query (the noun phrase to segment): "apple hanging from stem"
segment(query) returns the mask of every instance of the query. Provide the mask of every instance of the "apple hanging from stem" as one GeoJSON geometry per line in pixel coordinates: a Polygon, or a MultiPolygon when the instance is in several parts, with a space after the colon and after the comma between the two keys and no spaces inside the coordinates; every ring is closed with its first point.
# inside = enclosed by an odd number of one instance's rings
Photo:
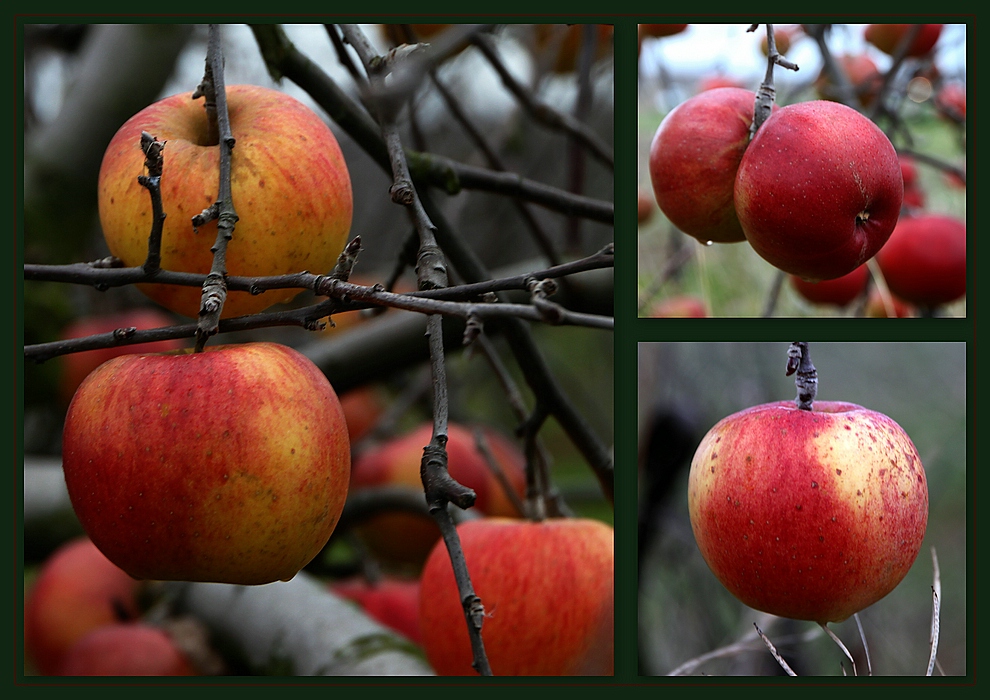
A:
{"type": "Polygon", "coordinates": [[[713,573],[737,598],[750,607],[779,616],[825,624],[843,620],[883,598],[902,581],[919,552],[927,525],[928,496],[925,472],[913,442],[899,425],[883,414],[846,402],[814,402],[818,378],[804,343],[794,343],[789,356],[788,373],[798,372],[799,400],[762,404],[721,419],[702,439],[691,464],[688,494],[690,519],[698,546],[713,573]]]}

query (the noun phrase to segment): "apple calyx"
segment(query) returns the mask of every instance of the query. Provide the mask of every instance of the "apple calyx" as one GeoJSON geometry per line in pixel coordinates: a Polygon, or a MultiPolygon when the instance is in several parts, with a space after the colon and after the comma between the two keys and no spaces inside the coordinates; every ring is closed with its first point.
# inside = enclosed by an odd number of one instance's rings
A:
{"type": "Polygon", "coordinates": [[[800,410],[813,411],[813,403],[817,393],[817,371],[810,359],[810,351],[807,342],[792,342],[787,351],[788,359],[785,372],[785,377],[796,373],[795,384],[797,391],[796,405],[800,410]]]}

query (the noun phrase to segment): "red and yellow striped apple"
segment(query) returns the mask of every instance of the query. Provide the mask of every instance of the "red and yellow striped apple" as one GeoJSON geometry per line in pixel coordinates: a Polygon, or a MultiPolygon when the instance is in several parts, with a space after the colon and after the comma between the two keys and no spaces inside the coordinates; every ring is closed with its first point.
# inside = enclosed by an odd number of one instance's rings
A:
{"type": "Polygon", "coordinates": [[[702,440],[693,459],[689,477],[688,503],[691,523],[700,550],[715,576],[745,605],[776,615],[821,623],[841,621],[883,598],[904,578],[919,552],[927,525],[928,499],[926,476],[916,448],[904,430],[889,417],[854,404],[842,402],[814,402],[812,411],[799,409],[793,400],[750,407],[720,420],[702,440]]]}
{"type": "Polygon", "coordinates": [[[849,273],[875,255],[890,236],[899,216],[904,191],[897,153],[884,133],[871,120],[843,104],[827,101],[812,101],[787,105],[771,115],[757,132],[740,160],[734,186],[735,210],[747,240],[760,256],[779,269],[806,279],[833,279],[849,273]]]}
{"type": "Polygon", "coordinates": [[[205,351],[121,356],[102,365],[82,383],[68,409],[63,436],[63,467],[71,503],[89,537],[110,560],[136,578],[257,584],[290,579],[322,549],[338,521],[348,489],[350,457],[346,423],[334,390],[320,369],[296,350],[270,342],[207,347],[205,351]]]}
{"type": "MultiPolygon", "coordinates": [[[[515,676],[612,675],[614,671],[614,640],[613,529],[601,521],[578,518],[555,519],[538,522],[498,518],[484,518],[460,524],[457,528],[473,586],[486,610],[481,634],[493,674],[515,676]]],[[[431,553],[421,576],[420,618],[424,647],[430,664],[439,675],[473,675],[472,654],[463,610],[445,543],[439,542],[431,553]]]]}
{"type": "MultiPolygon", "coordinates": [[[[227,271],[230,275],[265,276],[305,271],[328,274],[346,242],[352,218],[352,196],[349,174],[334,133],[311,109],[282,92],[252,85],[232,85],[226,91],[231,131],[236,143],[232,153],[231,196],[239,219],[227,250],[227,271]]],[[[162,269],[207,274],[211,269],[217,225],[215,220],[194,230],[191,219],[216,202],[219,183],[219,146],[209,141],[204,104],[186,92],[157,101],[131,118],[120,128],[107,147],[99,174],[98,197],[100,219],[109,251],[130,266],[141,266],[146,259],[153,216],[149,194],[136,180],[144,171],[144,155],[139,144],[143,130],[166,142],[161,188],[165,218],[161,251],[162,269]]],[[[153,300],[178,314],[196,318],[200,307],[201,287],[143,284],[138,287],[153,300]]],[[[274,304],[292,299],[300,289],[281,289],[257,295],[239,291],[228,291],[223,318],[259,312],[274,304]]]]}

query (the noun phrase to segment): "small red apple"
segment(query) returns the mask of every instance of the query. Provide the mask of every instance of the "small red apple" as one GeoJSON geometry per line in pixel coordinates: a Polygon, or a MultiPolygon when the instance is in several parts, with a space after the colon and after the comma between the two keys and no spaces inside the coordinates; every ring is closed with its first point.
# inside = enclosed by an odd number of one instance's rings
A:
{"type": "MultiPolygon", "coordinates": [[[[332,270],[347,239],[352,213],[352,195],[348,171],[335,136],[323,120],[305,105],[280,91],[249,85],[232,85],[226,91],[231,130],[236,142],[232,156],[231,195],[239,219],[225,256],[229,275],[262,276],[308,271],[325,274],[332,270]]],[[[152,214],[149,192],[136,181],[145,170],[140,138],[145,131],[166,143],[161,188],[165,218],[161,252],[162,269],[207,274],[211,268],[217,228],[216,220],[194,230],[191,219],[215,203],[219,184],[219,145],[209,142],[204,104],[186,92],[157,101],[128,120],[113,137],[102,160],[98,186],[100,220],[109,251],[130,266],[142,266],[147,256],[152,214]]],[[[202,291],[199,287],[145,284],[138,287],[156,302],[183,316],[197,317],[202,291]]],[[[223,318],[255,313],[296,296],[300,289],[283,289],[257,295],[230,290],[223,311],[223,318]]]]}
{"type": "MultiPolygon", "coordinates": [[[[68,354],[62,357],[63,371],[60,383],[61,394],[66,404],[70,401],[76,390],[86,376],[104,362],[122,354],[160,352],[179,349],[185,346],[185,340],[173,339],[113,347],[68,354]]],[[[174,324],[173,319],[163,312],[152,308],[131,310],[103,316],[89,316],[78,319],[65,328],[61,334],[61,339],[73,339],[111,332],[117,329],[133,327],[139,330],[145,330],[170,326],[174,324]]]]}
{"type": "Polygon", "coordinates": [[[702,299],[691,296],[678,296],[660,300],[651,307],[648,316],[656,318],[673,318],[677,317],[688,318],[704,318],[710,316],[706,305],[702,299]]]}
{"type": "MultiPolygon", "coordinates": [[[[847,55],[836,56],[836,62],[847,77],[861,106],[866,107],[872,105],[878,94],[883,81],[882,76],[875,62],[865,54],[847,55]]],[[[829,73],[823,68],[815,82],[815,90],[822,99],[833,100],[840,99],[829,73]]]]}
{"type": "Polygon", "coordinates": [[[865,291],[869,278],[869,271],[865,263],[851,272],[838,278],[830,280],[810,281],[791,275],[790,280],[793,287],[803,298],[815,304],[844,307],[856,300],[865,291]]]}
{"type": "MultiPolygon", "coordinates": [[[[473,587],[486,609],[481,634],[494,676],[612,675],[614,668],[614,644],[613,529],[597,520],[570,518],[535,522],[496,518],[485,518],[464,523],[457,528],[473,587]]],[[[438,675],[474,675],[471,650],[463,610],[446,547],[440,541],[429,556],[421,578],[420,617],[424,648],[430,663],[438,675]]]]}
{"type": "Polygon", "coordinates": [[[352,445],[362,438],[376,426],[386,407],[384,401],[378,388],[372,385],[366,385],[349,390],[340,396],[340,402],[347,424],[349,440],[352,445]]]}
{"type": "MultiPolygon", "coordinates": [[[[890,56],[894,54],[903,38],[915,25],[905,24],[869,24],[864,31],[865,40],[890,56]]],[[[918,57],[928,54],[937,42],[942,30],[943,24],[924,24],[907,51],[907,56],[918,57]]]]}
{"type": "Polygon", "coordinates": [[[655,196],[660,208],[671,222],[681,230],[705,244],[709,241],[725,243],[745,240],[733,203],[733,189],[737,169],[749,143],[749,128],[753,118],[756,93],[738,88],[720,88],[706,91],[690,98],[673,109],[662,121],[651,144],[649,159],[650,174],[655,196]]]}
{"type": "Polygon", "coordinates": [[[707,77],[703,79],[698,83],[697,92],[700,93],[709,90],[726,87],[743,89],[743,86],[737,81],[725,76],[717,75],[707,77]]]}
{"type": "MultiPolygon", "coordinates": [[[[351,476],[351,489],[356,492],[364,488],[388,485],[404,485],[422,491],[420,468],[424,448],[432,438],[432,423],[424,423],[411,432],[390,441],[357,457],[351,476]]],[[[521,515],[492,471],[485,456],[479,451],[474,433],[470,428],[456,424],[448,424],[448,471],[455,480],[476,492],[475,508],[484,515],[517,517],[521,515]]],[[[380,513],[372,516],[356,527],[361,537],[373,552],[389,561],[419,563],[425,559],[441,534],[432,518],[406,513],[380,513]]],[[[494,459],[519,497],[523,499],[525,491],[525,457],[513,443],[495,431],[485,428],[481,432],[494,459]]]]}
{"type": "Polygon", "coordinates": [[[139,615],[136,599],[139,583],[105,557],[88,538],[81,537],[62,545],[42,564],[38,575],[26,596],[24,616],[25,652],[33,667],[43,676],[57,673],[69,648],[79,639],[93,629],[139,615]]]}
{"type": "Polygon", "coordinates": [[[63,676],[185,676],[198,675],[189,660],[166,632],[159,628],[141,623],[107,625],[94,630],[77,641],[68,651],[59,672],[63,676]]]}
{"type": "Polygon", "coordinates": [[[347,493],[350,457],[346,423],[336,395],[323,373],[300,352],[271,342],[207,347],[205,352],[121,356],[102,365],[82,383],[68,409],[63,436],[63,470],[72,505],[87,534],[109,559],[136,578],[257,584],[290,579],[324,547],[339,518],[347,493]]]}
{"type": "Polygon", "coordinates": [[[338,596],[354,601],[372,618],[384,625],[398,632],[416,644],[422,644],[419,616],[420,585],[418,580],[387,577],[373,583],[362,577],[331,583],[330,590],[338,596]]]}
{"type": "Polygon", "coordinates": [[[966,117],[966,93],[965,86],[958,82],[950,82],[942,86],[936,94],[934,103],[940,114],[954,121],[960,122],[964,122],[966,117]]]}
{"type": "Polygon", "coordinates": [[[903,318],[915,316],[917,312],[914,306],[894,295],[889,295],[889,306],[885,301],[883,296],[877,287],[873,287],[870,292],[865,309],[864,316],[874,318],[903,318]]]}
{"type": "Polygon", "coordinates": [[[779,616],[824,623],[841,621],[884,597],[903,579],[919,552],[927,525],[928,496],[925,472],[913,442],[898,424],[883,414],[846,402],[815,402],[812,410],[801,410],[793,400],[750,407],[721,420],[703,438],[691,463],[688,498],[690,519],[699,548],[714,575],[745,605],[779,616]]]}
{"type": "MultiPolygon", "coordinates": [[[[774,26],[774,37],[777,50],[779,54],[783,55],[787,53],[792,43],[801,35],[802,31],[801,26],[787,27],[780,27],[774,26]]],[[[760,49],[764,56],[768,56],[769,52],[768,40],[765,31],[761,31],[760,49]]]]}
{"type": "Polygon", "coordinates": [[[653,217],[654,211],[655,200],[648,192],[641,188],[638,189],[637,212],[637,216],[638,224],[642,224],[647,222],[653,217]]]}
{"type": "Polygon", "coordinates": [[[808,279],[833,279],[849,273],[872,257],[889,238],[900,212],[904,188],[897,154],[887,137],[872,121],[843,104],[826,101],[812,101],[785,106],[770,116],[759,129],[743,155],[736,176],[734,192],[735,209],[747,239],[757,253],[780,270],[808,279]]]}
{"type": "Polygon", "coordinates": [[[966,295],[966,227],[963,221],[954,217],[936,214],[929,214],[915,217],[905,217],[898,224],[886,245],[881,249],[876,258],[888,286],[893,293],[905,300],[922,306],[935,306],[952,302],[966,295]]]}

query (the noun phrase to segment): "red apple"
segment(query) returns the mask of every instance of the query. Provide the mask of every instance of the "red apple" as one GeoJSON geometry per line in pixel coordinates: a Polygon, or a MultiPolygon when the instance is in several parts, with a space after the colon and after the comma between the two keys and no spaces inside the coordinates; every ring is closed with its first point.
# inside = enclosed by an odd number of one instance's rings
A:
{"type": "Polygon", "coordinates": [[[849,273],[872,257],[885,244],[898,219],[904,190],[896,151],[882,131],[870,120],[843,104],[826,101],[812,101],[785,106],[769,117],[755,135],[740,162],[734,188],[735,208],[747,239],[757,253],[780,270],[808,279],[833,279],[849,273]]]}
{"type": "Polygon", "coordinates": [[[139,623],[109,625],[94,630],[79,640],[70,648],[60,669],[59,675],[66,676],[185,676],[198,675],[186,656],[162,629],[139,623]]]}
{"type": "Polygon", "coordinates": [[[398,632],[416,644],[422,644],[419,616],[420,585],[418,580],[387,578],[372,582],[362,577],[358,577],[330,584],[331,591],[341,597],[354,601],[373,619],[398,632]]]}
{"type": "MultiPolygon", "coordinates": [[[[481,634],[494,676],[612,675],[614,667],[613,566],[613,529],[600,521],[570,518],[532,522],[520,520],[486,518],[461,524],[457,528],[473,587],[486,611],[481,634]]],[[[439,675],[474,675],[471,649],[462,606],[446,547],[441,541],[429,556],[421,578],[420,620],[427,659],[439,675]]]]}
{"type": "Polygon", "coordinates": [[[876,318],[901,318],[912,317],[916,315],[916,310],[912,305],[893,295],[889,297],[889,305],[885,301],[883,296],[877,287],[873,287],[870,292],[865,309],[865,316],[876,318]]]}
{"type": "Polygon", "coordinates": [[[638,224],[642,224],[647,222],[653,217],[654,211],[654,199],[648,192],[639,187],[638,192],[637,210],[638,224]]]}
{"type": "Polygon", "coordinates": [[[138,582],[106,558],[89,539],[82,537],[64,544],[48,557],[26,596],[24,612],[25,652],[34,667],[41,675],[52,675],[58,672],[67,651],[76,641],[95,628],[121,621],[121,617],[136,617],[139,613],[136,601],[138,582]]]}
{"type": "MultiPolygon", "coordinates": [[[[869,24],[864,31],[865,39],[887,55],[894,55],[902,39],[915,25],[905,24],[869,24]]],[[[923,56],[931,51],[940,36],[943,24],[924,24],[905,55],[915,57],[923,56]]]]}
{"type": "MultiPolygon", "coordinates": [[[[861,106],[866,107],[871,106],[879,93],[883,79],[875,62],[865,54],[841,55],[835,58],[839,68],[844,72],[850,83],[861,106]]],[[[840,98],[828,72],[823,68],[815,82],[815,90],[822,99],[836,100],[840,98]]]]}
{"type": "MultiPolygon", "coordinates": [[[[776,46],[778,53],[782,55],[786,54],[790,47],[792,42],[796,40],[802,32],[801,26],[787,27],[780,27],[774,26],[774,37],[776,46]]],[[[769,56],[769,49],[767,37],[765,30],[761,31],[760,49],[764,56],[769,56]]]]}
{"type": "Polygon", "coordinates": [[[841,621],[883,598],[902,580],[918,554],[925,533],[928,510],[926,475],[911,438],[889,417],[854,404],[842,402],[815,402],[811,411],[799,409],[793,400],[750,407],[718,422],[701,441],[691,465],[688,496],[691,524],[701,552],[715,576],[746,605],[774,615],[823,623],[841,621]]]}
{"type": "Polygon", "coordinates": [[[743,87],[739,82],[725,76],[716,75],[705,78],[699,82],[697,89],[697,93],[724,87],[737,88],[742,89],[743,87]]]}
{"type": "MultiPolygon", "coordinates": [[[[86,376],[104,362],[122,354],[160,352],[182,348],[187,343],[180,339],[172,339],[66,354],[62,358],[63,370],[60,382],[60,388],[63,399],[67,404],[78,387],[86,376]]],[[[61,332],[61,339],[73,339],[111,332],[117,329],[133,327],[142,330],[154,329],[174,325],[173,319],[158,309],[147,308],[130,310],[119,313],[101,316],[87,316],[74,321],[61,332]]]]}
{"type": "Polygon", "coordinates": [[[954,121],[961,122],[965,121],[966,115],[966,93],[965,86],[958,82],[951,82],[942,86],[936,94],[934,103],[940,114],[954,121]]]}
{"type": "Polygon", "coordinates": [[[844,307],[856,300],[863,293],[866,288],[869,277],[869,271],[865,263],[851,272],[838,278],[830,280],[810,281],[791,275],[790,280],[793,287],[804,299],[815,304],[844,307]]]}
{"type": "MultiPolygon", "coordinates": [[[[390,441],[357,457],[351,476],[351,489],[356,492],[365,488],[389,485],[402,485],[422,491],[420,468],[424,448],[432,438],[432,423],[424,423],[411,432],[390,441]]],[[[521,515],[492,471],[486,458],[478,449],[472,428],[449,423],[447,448],[449,473],[458,482],[476,492],[475,508],[484,515],[517,517],[521,515]]],[[[372,516],[356,527],[360,536],[374,553],[390,562],[422,563],[441,534],[432,518],[408,513],[380,513],[372,516]]],[[[495,431],[486,428],[481,430],[491,454],[517,495],[523,499],[525,491],[525,457],[513,443],[495,431]]]]}
{"type": "Polygon", "coordinates": [[[340,396],[340,402],[347,424],[349,440],[352,445],[369,433],[378,422],[386,408],[384,401],[378,388],[372,385],[365,385],[348,391],[340,396]]]}
{"type": "Polygon", "coordinates": [[[672,318],[676,317],[689,318],[702,318],[710,316],[706,305],[702,299],[691,296],[678,296],[660,300],[651,307],[648,316],[658,318],[672,318]]]}
{"type": "MultiPolygon", "coordinates": [[[[282,92],[250,85],[228,86],[226,93],[232,134],[236,141],[232,158],[232,200],[239,218],[227,251],[226,262],[229,275],[260,276],[284,274],[308,270],[318,274],[331,271],[346,241],[352,217],[352,199],[349,175],[335,136],[322,119],[306,106],[282,92]]],[[[194,230],[191,219],[216,202],[219,180],[219,146],[209,142],[203,102],[185,93],[156,102],[127,121],[113,137],[103,158],[98,187],[100,219],[109,251],[130,266],[141,266],[146,259],[152,214],[149,192],[136,181],[144,171],[144,156],[139,145],[142,130],[166,142],[161,190],[165,215],[161,254],[162,269],[206,274],[211,270],[217,227],[215,220],[194,230]]],[[[195,318],[200,310],[200,287],[146,284],[138,287],[158,303],[179,314],[195,318]]],[[[300,289],[283,289],[252,296],[249,292],[229,291],[222,316],[226,317],[255,313],[296,296],[300,289]]]]}
{"type": "Polygon", "coordinates": [[[681,230],[705,244],[709,241],[726,243],[745,240],[745,236],[737,218],[733,200],[733,187],[738,166],[749,143],[749,128],[753,118],[755,93],[738,88],[720,88],[706,91],[690,98],[673,109],[663,120],[655,135],[650,148],[649,169],[655,196],[660,208],[671,222],[681,230]]]}
{"type": "Polygon", "coordinates": [[[103,554],[135,578],[256,584],[290,579],[324,547],[339,517],[347,494],[350,458],[346,422],[333,389],[320,369],[296,350],[270,342],[207,347],[205,352],[121,356],[102,365],[83,382],[68,409],[63,436],[63,467],[70,500],[83,527],[103,554]]]}
{"type": "Polygon", "coordinates": [[[890,239],[877,255],[877,261],[888,286],[893,293],[905,300],[922,306],[935,306],[948,303],[964,297],[966,293],[966,226],[962,220],[944,215],[930,214],[914,217],[905,217],[897,225],[890,239]]]}

